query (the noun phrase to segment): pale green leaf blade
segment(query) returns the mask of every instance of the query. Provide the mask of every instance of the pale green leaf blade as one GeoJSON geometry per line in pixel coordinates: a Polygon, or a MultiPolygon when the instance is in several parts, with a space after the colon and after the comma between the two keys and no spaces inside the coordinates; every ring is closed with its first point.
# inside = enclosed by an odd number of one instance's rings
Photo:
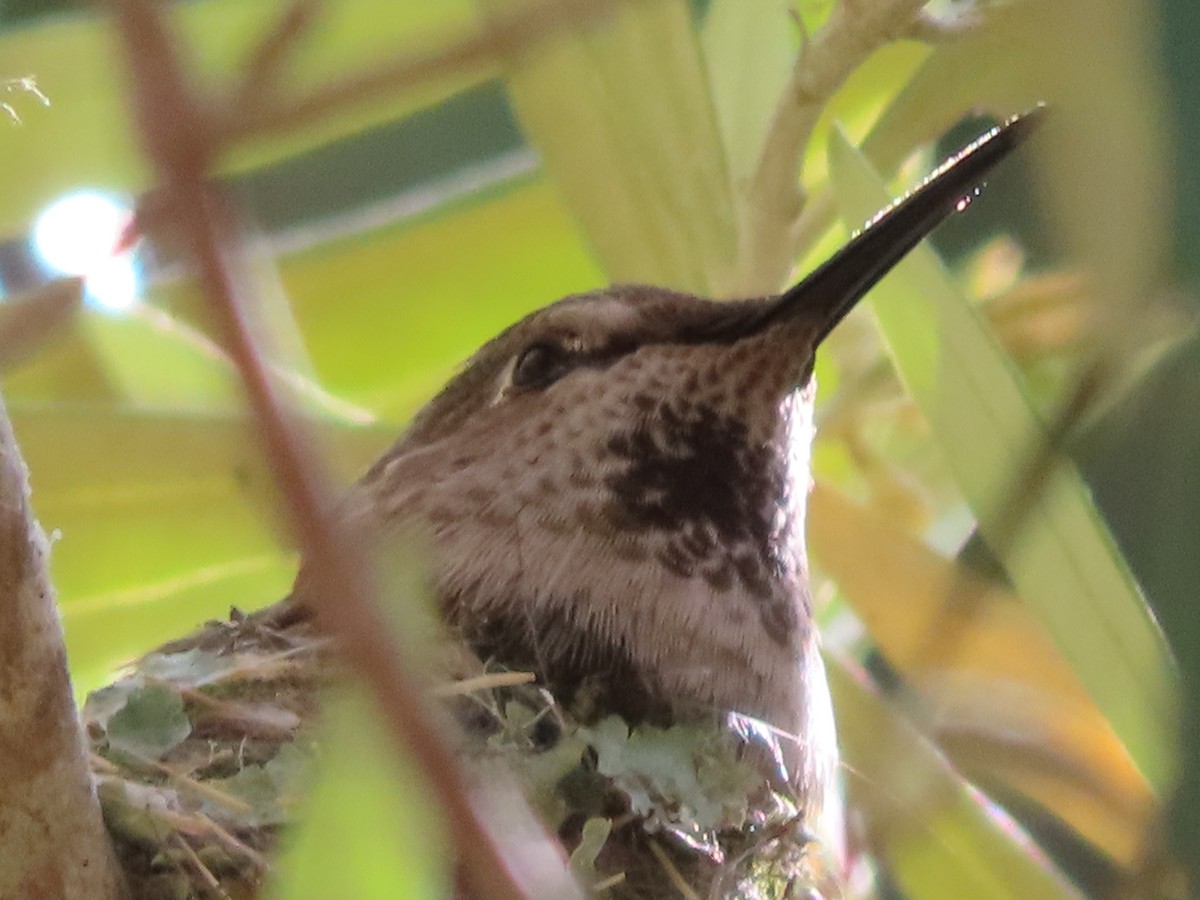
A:
{"type": "MultiPolygon", "coordinates": [[[[282,597],[295,574],[294,555],[285,548],[285,531],[275,518],[277,506],[273,475],[245,415],[188,413],[113,406],[31,405],[17,402],[9,410],[33,475],[33,506],[42,526],[54,536],[50,565],[66,625],[67,642],[77,686],[94,687],[118,664],[211,618],[226,616],[232,605],[248,611],[282,597]]],[[[326,423],[318,434],[339,464],[338,478],[347,483],[395,438],[396,425],[353,427],[326,423]]]]}
{"type": "Polygon", "coordinates": [[[594,287],[603,277],[545,177],[506,186],[496,194],[426,216],[417,224],[406,221],[324,247],[315,247],[280,260],[281,275],[322,384],[332,392],[398,421],[410,414],[418,403],[429,398],[458,364],[478,346],[518,318],[566,294],[594,287]],[[354,303],[329,302],[337,297],[353,297],[354,303]]]}
{"type": "MultiPolygon", "coordinates": [[[[226,619],[234,606],[246,612],[285,596],[295,576],[296,564],[293,555],[278,550],[240,559],[229,554],[220,561],[207,566],[188,559],[186,573],[152,582],[150,574],[138,572],[136,585],[98,585],[93,593],[73,592],[69,603],[63,605],[62,614],[75,694],[80,698],[111,680],[115,672],[154,646],[187,634],[209,619],[226,619]]],[[[129,529],[120,549],[127,556],[136,556],[136,545],[146,532],[129,529]]],[[[81,576],[78,555],[73,555],[76,582],[86,581],[89,574],[93,585],[102,578],[102,571],[93,566],[81,576]]],[[[174,524],[163,514],[157,528],[174,524]]],[[[127,528],[117,516],[113,528],[127,528]]],[[[228,516],[244,514],[244,510],[231,509],[228,516]]]]}
{"type": "Polygon", "coordinates": [[[1028,607],[1007,589],[936,553],[894,521],[886,510],[861,505],[819,478],[809,497],[809,549],[868,630],[873,643],[912,688],[920,712],[931,717],[930,733],[967,777],[984,785],[1002,784],[1031,798],[1124,866],[1132,866],[1159,806],[1147,782],[1028,607]],[[962,585],[975,602],[970,620],[955,619],[955,585],[962,585]],[[929,663],[930,642],[948,643],[942,638],[948,621],[953,621],[954,638],[951,646],[940,646],[936,664],[929,663]],[[872,547],[870,565],[863,565],[863,545],[872,547]]]}
{"type": "MultiPolygon", "coordinates": [[[[997,547],[1020,596],[1034,608],[1064,656],[1151,783],[1161,788],[1170,776],[1173,668],[1165,641],[1079,475],[1067,461],[1058,460],[1023,518],[1021,530],[1008,547],[997,547]]],[[[963,299],[931,250],[918,246],[872,294],[872,309],[906,388],[923,411],[986,538],[994,541],[1015,478],[1044,443],[1046,434],[1027,397],[1020,375],[974,309],[963,299]]],[[[891,200],[879,176],[842,135],[831,141],[831,171],[843,219],[858,226],[891,200]]]]}
{"type": "MultiPolygon", "coordinates": [[[[736,242],[728,177],[697,36],[688,3],[679,0],[650,3],[623,2],[603,26],[564,30],[514,59],[507,77],[510,93],[521,120],[612,280],[646,282],[715,295],[730,275],[736,242]]],[[[483,0],[482,7],[493,14],[512,5],[511,0],[483,0]]]]}
{"type": "Polygon", "coordinates": [[[800,44],[800,26],[792,14],[792,5],[784,0],[713,0],[703,25],[701,39],[717,120],[734,187],[751,176],[760,156],[764,139],[780,95],[793,67],[800,44]]]}
{"type": "Polygon", "coordinates": [[[278,876],[263,895],[274,900],[324,900],[335,897],[352,897],[361,900],[416,900],[447,896],[448,864],[446,843],[438,807],[406,760],[397,758],[377,714],[360,694],[331,701],[324,712],[325,725],[317,745],[322,749],[317,779],[307,800],[301,822],[294,826],[278,862],[278,876]]]}
{"type": "Polygon", "coordinates": [[[980,795],[972,791],[930,743],[923,738],[839,660],[827,657],[829,682],[837,713],[839,739],[849,774],[848,787],[852,798],[906,896],[919,900],[948,900],[968,897],[986,900],[1078,897],[1077,893],[1047,862],[1016,826],[997,817],[980,795]]]}
{"type": "MultiPolygon", "coordinates": [[[[525,178],[497,186],[489,195],[449,200],[387,225],[292,251],[275,260],[320,386],[334,396],[399,423],[420,403],[430,397],[459,363],[478,346],[518,318],[558,297],[593,287],[603,278],[546,178],[525,178]]],[[[200,330],[208,327],[204,299],[192,283],[180,281],[155,285],[150,302],[169,310],[173,319],[200,330]]],[[[84,374],[72,378],[72,388],[81,390],[88,382],[84,374]]],[[[215,341],[216,333],[202,332],[215,341]]]]}

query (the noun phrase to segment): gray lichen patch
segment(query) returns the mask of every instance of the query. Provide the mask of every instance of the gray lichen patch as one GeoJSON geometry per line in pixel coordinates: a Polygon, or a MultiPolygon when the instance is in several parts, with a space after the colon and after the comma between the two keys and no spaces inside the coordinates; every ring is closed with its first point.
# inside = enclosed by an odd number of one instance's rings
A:
{"type": "MultiPolygon", "coordinates": [[[[322,691],[342,676],[329,643],[304,622],[281,630],[262,626],[260,619],[236,616],[231,622],[213,624],[142,659],[120,680],[92,695],[84,709],[104,815],[136,900],[186,900],[212,897],[255,898],[269,874],[276,839],[298,814],[317,747],[322,691]]],[[[547,828],[561,840],[578,877],[601,897],[630,898],[668,896],[681,881],[700,897],[784,898],[820,880],[823,859],[801,829],[795,805],[760,766],[760,758],[718,721],[668,727],[635,726],[612,716],[585,725],[534,682],[518,673],[498,671],[451,647],[445,667],[456,679],[436,690],[467,736],[457,742],[471,772],[484,781],[496,765],[514,770],[547,828]]]]}
{"type": "Polygon", "coordinates": [[[260,627],[250,619],[238,617],[227,623],[215,623],[142,659],[121,679],[90,696],[84,709],[102,808],[135,900],[181,900],[226,895],[233,898],[258,897],[278,831],[296,817],[314,748],[320,689],[334,679],[336,666],[325,639],[302,627],[283,632],[260,627]]]}

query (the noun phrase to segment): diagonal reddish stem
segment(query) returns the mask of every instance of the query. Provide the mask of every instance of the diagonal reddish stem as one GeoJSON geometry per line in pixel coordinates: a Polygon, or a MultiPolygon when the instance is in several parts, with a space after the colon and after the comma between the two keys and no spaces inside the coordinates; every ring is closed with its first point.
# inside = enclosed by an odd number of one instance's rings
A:
{"type": "Polygon", "coordinates": [[[253,296],[239,264],[233,213],[204,177],[214,156],[212,123],[192,96],[174,43],[155,0],[113,0],[112,6],[131,77],[131,98],[144,146],[173,208],[184,211],[185,238],[196,274],[244,382],[255,420],[283,493],[315,587],[313,599],[320,624],[341,643],[347,660],[373,692],[398,745],[415,760],[440,804],[458,848],[458,856],[473,896],[498,900],[584,896],[567,872],[560,856],[514,787],[485,794],[469,791],[459,765],[424,710],[421,694],[386,623],[379,612],[363,551],[326,513],[331,507],[330,483],[296,420],[289,418],[245,317],[253,296]]]}

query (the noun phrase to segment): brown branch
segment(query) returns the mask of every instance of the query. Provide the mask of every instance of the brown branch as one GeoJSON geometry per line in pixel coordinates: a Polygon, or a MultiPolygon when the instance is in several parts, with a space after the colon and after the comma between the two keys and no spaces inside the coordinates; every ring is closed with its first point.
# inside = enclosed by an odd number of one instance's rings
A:
{"type": "Polygon", "coordinates": [[[800,164],[822,110],[850,75],[876,50],[909,27],[928,0],[843,0],[820,31],[804,44],[778,102],[751,181],[742,199],[746,227],[741,235],[736,282],[741,293],[751,295],[776,292],[794,264],[796,252],[789,233],[804,209],[806,198],[798,178],[800,164]]]}
{"type": "Polygon", "coordinates": [[[220,140],[225,145],[277,135],[308,126],[330,115],[376,99],[400,95],[418,86],[477,67],[496,63],[506,55],[525,48],[556,29],[596,21],[629,0],[534,0],[518,10],[507,14],[492,16],[475,30],[448,40],[440,46],[404,53],[371,69],[315,89],[308,95],[262,108],[245,115],[230,115],[223,125],[220,140]]]}
{"type": "Polygon", "coordinates": [[[248,116],[268,102],[274,100],[286,65],[302,39],[310,33],[313,25],[325,6],[325,0],[291,0],[282,16],[254,47],[249,57],[241,68],[243,73],[240,82],[235,86],[232,102],[235,118],[248,116]]]}
{"type": "Polygon", "coordinates": [[[582,897],[558,852],[537,823],[515,787],[506,782],[487,792],[470,791],[458,763],[427,715],[422,696],[390,629],[380,614],[362,548],[326,514],[332,507],[329,483],[298,423],[285,415],[277,387],[257,347],[246,317],[253,300],[233,238],[236,231],[231,210],[204,180],[214,144],[205,119],[188,90],[188,83],[157,3],[152,0],[113,0],[112,6],[131,78],[131,97],[146,152],[174,208],[190,210],[186,240],[196,273],[240,372],[263,441],[287,503],[311,577],[313,604],[320,624],[338,640],[347,661],[373,693],[399,747],[415,761],[440,804],[458,848],[458,857],[474,895],[481,898],[582,897]]]}
{"type": "Polygon", "coordinates": [[[125,891],[104,826],[89,770],[89,759],[68,673],[62,632],[46,567],[49,545],[30,508],[27,474],[4,407],[0,401],[0,709],[0,885],[0,897],[42,898],[57,900],[119,900],[125,891]]]}

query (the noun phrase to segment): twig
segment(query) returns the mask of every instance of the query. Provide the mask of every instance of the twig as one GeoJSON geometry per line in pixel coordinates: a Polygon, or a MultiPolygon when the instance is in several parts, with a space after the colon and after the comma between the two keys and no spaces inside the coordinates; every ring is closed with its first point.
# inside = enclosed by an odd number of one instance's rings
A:
{"type": "Polygon", "coordinates": [[[823,109],[830,98],[871,53],[908,27],[928,0],[843,0],[823,27],[805,43],[778,102],[755,170],[742,200],[746,225],[740,237],[737,284],[744,294],[776,292],[794,262],[795,254],[789,232],[803,211],[806,199],[796,172],[823,109]]]}
{"type": "Polygon", "coordinates": [[[301,40],[311,32],[314,23],[325,5],[325,0],[291,0],[282,16],[255,47],[242,68],[242,78],[234,90],[231,104],[235,116],[243,117],[275,98],[284,67],[301,40]]]}
{"type": "Polygon", "coordinates": [[[466,34],[447,41],[439,47],[401,54],[375,68],[317,88],[306,96],[256,110],[249,114],[228,116],[223,124],[220,138],[223,145],[271,136],[302,128],[337,112],[383,97],[399,95],[415,87],[479,66],[496,63],[505,55],[527,47],[554,29],[596,21],[629,0],[535,0],[515,12],[490,17],[487,23],[466,34]]]}
{"type": "Polygon", "coordinates": [[[268,861],[262,854],[239,839],[205,813],[197,812],[195,816],[203,825],[204,829],[232,852],[239,854],[261,873],[268,870],[268,861]]]}
{"type": "Polygon", "coordinates": [[[185,839],[177,833],[174,837],[174,842],[180,850],[206,887],[214,894],[224,900],[230,900],[229,895],[223,890],[219,881],[210,869],[204,863],[185,839]]]}
{"type": "Polygon", "coordinates": [[[332,507],[329,482],[295,421],[285,416],[276,383],[257,347],[246,315],[251,299],[234,242],[231,210],[204,180],[213,145],[204,119],[188,91],[185,75],[155,0],[113,0],[113,11],[132,80],[132,99],[147,155],[176,207],[192,211],[187,223],[188,246],[196,274],[243,379],[255,419],[280,484],[312,576],[312,600],[320,625],[338,639],[347,660],[375,695],[397,744],[415,761],[438,800],[458,846],[460,863],[476,897],[509,900],[537,897],[583,897],[561,859],[514,787],[505,783],[498,792],[470,792],[461,768],[425,712],[421,695],[389,628],[378,611],[362,548],[326,514],[332,507]],[[503,835],[493,815],[504,812],[503,835]]]}
{"type": "Polygon", "coordinates": [[[490,673],[437,686],[430,692],[436,697],[452,697],[496,688],[516,686],[533,683],[536,679],[536,675],[531,672],[524,672],[515,671],[507,672],[490,673]]]}

